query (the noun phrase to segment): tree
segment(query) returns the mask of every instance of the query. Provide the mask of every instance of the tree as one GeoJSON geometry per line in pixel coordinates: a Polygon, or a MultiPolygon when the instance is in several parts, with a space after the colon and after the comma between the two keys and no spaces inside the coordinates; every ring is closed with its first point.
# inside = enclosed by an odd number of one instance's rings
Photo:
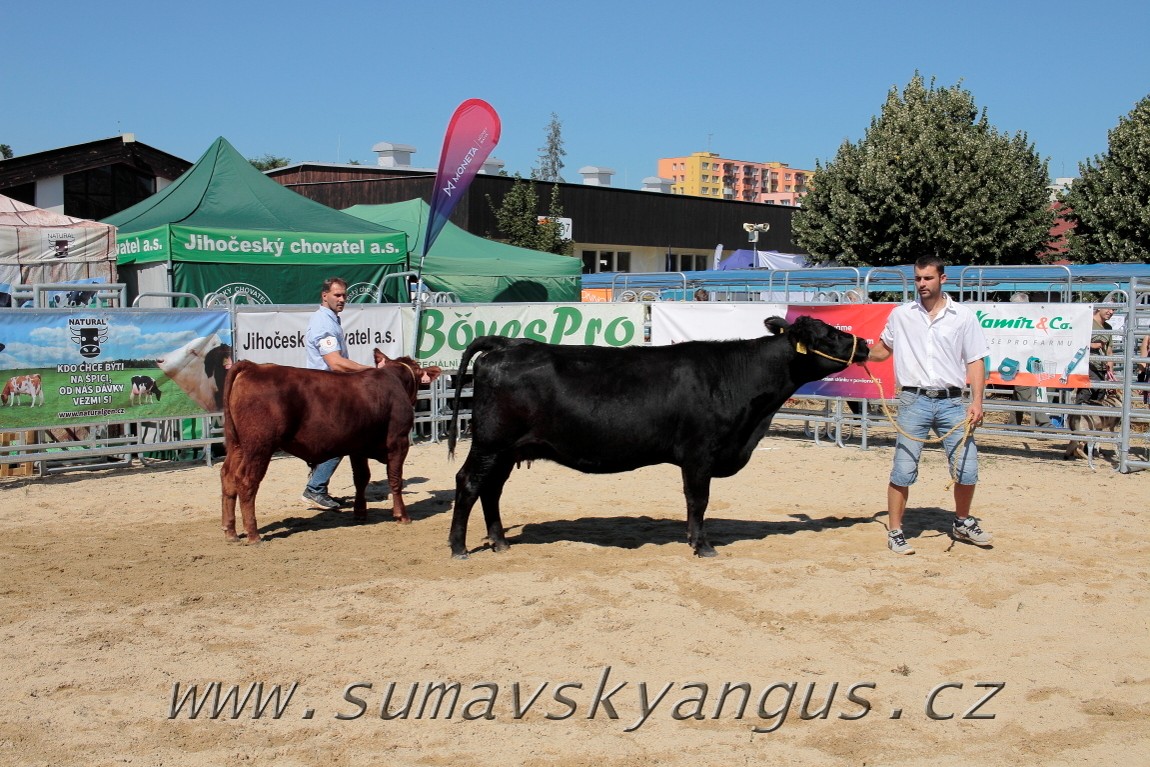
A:
{"type": "Polygon", "coordinates": [[[1146,262],[1150,253],[1150,95],[1140,101],[1108,134],[1108,153],[1080,164],[1078,177],[1060,197],[1066,212],[1062,215],[1074,226],[1068,238],[1070,260],[1078,262],[1146,262]]]}
{"type": "Polygon", "coordinates": [[[258,170],[262,172],[269,170],[286,166],[292,161],[289,158],[276,156],[268,153],[258,158],[249,158],[249,162],[258,170]]]}
{"type": "Polygon", "coordinates": [[[539,149],[540,153],[538,167],[531,170],[531,180],[550,182],[564,182],[561,172],[564,165],[562,158],[566,156],[561,131],[562,127],[557,114],[553,112],[548,127],[545,145],[539,149]]]}
{"type": "Polygon", "coordinates": [[[0,144],[0,159],[10,159],[14,157],[14,153],[10,145],[6,144],[0,144]]]}
{"type": "Polygon", "coordinates": [[[497,228],[504,241],[515,246],[564,255],[571,255],[572,241],[562,238],[562,228],[559,220],[563,214],[558,195],[558,185],[553,185],[549,205],[546,214],[539,213],[539,201],[534,181],[525,181],[516,173],[511,188],[497,207],[489,195],[487,199],[496,219],[497,228]]]}
{"type": "Polygon", "coordinates": [[[909,263],[924,255],[939,255],[952,264],[1032,264],[1045,249],[1053,219],[1047,188],[1047,164],[1036,153],[1023,132],[1009,137],[990,126],[984,109],[980,114],[970,93],[958,85],[948,88],[927,86],[917,71],[901,94],[892,87],[881,112],[858,143],[843,142],[834,160],[823,167],[817,162],[810,190],[793,220],[794,240],[819,261],[832,260],[849,265],[893,265],[909,263]]]}

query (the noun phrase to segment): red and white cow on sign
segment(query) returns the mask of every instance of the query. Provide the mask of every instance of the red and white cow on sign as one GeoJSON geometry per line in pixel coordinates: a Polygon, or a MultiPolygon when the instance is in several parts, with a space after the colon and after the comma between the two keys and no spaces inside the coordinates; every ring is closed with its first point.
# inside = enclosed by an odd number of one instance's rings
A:
{"type": "Polygon", "coordinates": [[[23,395],[30,396],[29,406],[44,405],[44,397],[41,376],[37,374],[16,376],[8,379],[0,393],[0,404],[11,406],[18,404],[18,398],[23,395]]]}

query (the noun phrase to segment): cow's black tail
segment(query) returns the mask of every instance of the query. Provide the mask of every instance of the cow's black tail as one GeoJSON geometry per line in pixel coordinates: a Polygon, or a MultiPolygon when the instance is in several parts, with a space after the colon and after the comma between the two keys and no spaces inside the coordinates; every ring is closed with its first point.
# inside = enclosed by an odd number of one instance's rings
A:
{"type": "Polygon", "coordinates": [[[454,457],[454,453],[458,435],[458,422],[462,392],[464,385],[464,379],[471,359],[478,353],[492,350],[501,346],[508,340],[504,337],[498,336],[481,336],[473,341],[465,350],[461,359],[455,385],[455,391],[451,417],[448,432],[448,442],[449,458],[454,457]]]}
{"type": "Polygon", "coordinates": [[[225,451],[233,445],[239,445],[239,438],[231,412],[231,392],[237,378],[246,371],[255,366],[253,362],[246,360],[240,360],[232,364],[225,379],[222,398],[222,405],[224,424],[225,451]]]}

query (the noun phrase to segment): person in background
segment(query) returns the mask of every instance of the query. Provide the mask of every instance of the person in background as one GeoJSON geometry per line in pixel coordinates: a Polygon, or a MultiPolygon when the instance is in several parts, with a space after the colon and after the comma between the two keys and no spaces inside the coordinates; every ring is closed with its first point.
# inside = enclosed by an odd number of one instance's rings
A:
{"type": "MultiPolygon", "coordinates": [[[[1112,335],[1109,331],[1113,329],[1109,322],[1115,311],[1108,307],[1096,307],[1093,313],[1092,332],[1089,348],[1090,358],[1088,368],[1091,381],[1114,381],[1113,362],[1094,358],[1112,355],[1112,335]]],[[[1105,393],[1105,389],[1084,387],[1078,390],[1076,396],[1076,404],[1083,404],[1102,397],[1105,393]]]]}
{"type": "MultiPolygon", "coordinates": [[[[339,315],[345,308],[347,296],[347,282],[340,277],[330,277],[323,282],[321,293],[321,304],[310,319],[305,336],[306,368],[342,372],[351,372],[372,369],[368,366],[349,359],[344,332],[339,315]]],[[[301,500],[325,509],[337,508],[342,504],[330,496],[328,489],[330,480],[343,457],[336,457],[312,466],[301,500]]]]}
{"type": "Polygon", "coordinates": [[[954,482],[955,517],[951,529],[952,538],[985,547],[993,539],[970,513],[978,477],[977,451],[972,435],[964,439],[964,420],[972,430],[983,421],[983,395],[985,383],[985,359],[990,350],[975,313],[942,293],[946,278],[944,261],[935,255],[916,260],[913,271],[918,300],[895,307],[868,360],[879,363],[894,355],[896,380],[899,386],[898,434],[887,493],[888,527],[888,549],[897,554],[914,554],[914,548],[907,542],[902,527],[910,487],[916,480],[922,450],[932,428],[942,439],[954,482]],[[969,404],[962,399],[963,387],[970,383],[969,404]]]}
{"type": "MultiPolygon", "coordinates": [[[[1140,383],[1150,383],[1150,363],[1141,363],[1136,380],[1140,383]]],[[[1150,334],[1142,338],[1140,342],[1138,355],[1141,357],[1147,357],[1150,350],[1150,334]]],[[[1144,404],[1150,404],[1150,391],[1144,391],[1142,394],[1144,404]]]]}
{"type": "MultiPolygon", "coordinates": [[[[1043,428],[1063,428],[1063,420],[1057,416],[1053,418],[1046,412],[1036,410],[1031,412],[1033,426],[1043,428]]],[[[1012,398],[1018,401],[1033,404],[1039,402],[1038,393],[1038,387],[1028,386],[1013,386],[1012,398]]],[[[1017,303],[1024,303],[1029,302],[1029,296],[1023,292],[1016,292],[1010,296],[1010,302],[1017,303]]],[[[1022,425],[1025,415],[1022,411],[1014,411],[1013,416],[1014,424],[1022,425]]]]}

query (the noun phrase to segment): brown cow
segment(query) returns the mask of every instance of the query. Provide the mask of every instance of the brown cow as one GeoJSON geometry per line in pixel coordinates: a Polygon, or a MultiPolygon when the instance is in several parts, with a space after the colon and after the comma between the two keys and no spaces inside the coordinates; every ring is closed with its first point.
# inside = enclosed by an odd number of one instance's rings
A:
{"type": "Polygon", "coordinates": [[[0,403],[14,406],[18,404],[18,400],[22,395],[30,398],[29,406],[44,405],[44,396],[41,374],[16,375],[8,380],[0,393],[0,403]]]}
{"type": "Polygon", "coordinates": [[[238,497],[247,543],[259,543],[254,507],[255,497],[273,454],[282,449],[313,465],[337,456],[350,455],[355,487],[354,518],[361,521],[366,518],[365,490],[370,477],[368,458],[385,463],[393,501],[393,516],[399,523],[410,523],[402,497],[402,473],[414,420],[414,406],[420,383],[430,383],[442,373],[439,367],[422,368],[410,358],[389,359],[375,348],[376,369],[350,373],[331,372],[241,361],[232,366],[225,382],[223,407],[226,457],[221,469],[223,529],[228,541],[237,541],[235,510],[238,497]]]}

